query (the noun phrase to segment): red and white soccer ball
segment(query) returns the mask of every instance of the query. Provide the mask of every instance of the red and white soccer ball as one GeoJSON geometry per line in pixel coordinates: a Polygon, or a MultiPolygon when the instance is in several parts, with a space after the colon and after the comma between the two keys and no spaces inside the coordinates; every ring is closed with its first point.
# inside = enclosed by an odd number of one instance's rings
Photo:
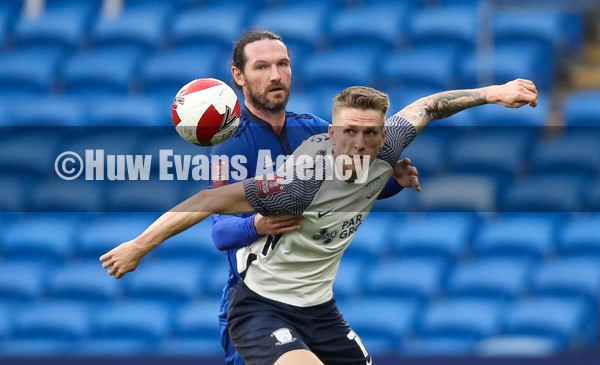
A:
{"type": "Polygon", "coordinates": [[[223,142],[232,136],[238,127],[240,115],[240,105],[236,94],[232,88],[220,80],[210,78],[194,79],[181,88],[173,100],[172,111],[172,119],[177,131],[182,138],[193,144],[201,146],[212,146],[223,142]]]}

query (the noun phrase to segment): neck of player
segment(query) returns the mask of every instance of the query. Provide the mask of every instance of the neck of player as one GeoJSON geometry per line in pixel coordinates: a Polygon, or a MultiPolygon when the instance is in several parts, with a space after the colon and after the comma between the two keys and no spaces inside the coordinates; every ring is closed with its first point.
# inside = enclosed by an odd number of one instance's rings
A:
{"type": "Polygon", "coordinates": [[[253,104],[246,103],[245,106],[254,115],[270,124],[277,135],[279,135],[281,132],[285,123],[285,109],[277,111],[267,111],[257,108],[253,104]]]}

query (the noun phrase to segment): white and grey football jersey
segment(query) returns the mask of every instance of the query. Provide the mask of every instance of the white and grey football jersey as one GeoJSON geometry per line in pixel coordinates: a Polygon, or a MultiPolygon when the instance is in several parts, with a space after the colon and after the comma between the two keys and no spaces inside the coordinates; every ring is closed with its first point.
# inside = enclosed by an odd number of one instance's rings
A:
{"type": "MultiPolygon", "coordinates": [[[[333,298],[332,287],[342,254],[366,217],[393,171],[402,151],[416,137],[416,130],[412,124],[395,115],[386,121],[387,136],[384,147],[380,150],[377,158],[369,167],[367,177],[361,182],[349,183],[336,177],[332,168],[327,169],[326,176],[313,175],[312,179],[300,178],[297,173],[302,169],[293,169],[295,176],[284,183],[281,178],[282,170],[278,170],[278,177],[270,176],[255,177],[244,181],[244,189],[249,201],[256,211],[264,215],[285,214],[302,214],[301,228],[297,231],[275,236],[265,236],[237,252],[238,270],[247,286],[261,296],[295,306],[304,307],[318,305],[333,298]]],[[[293,156],[312,156],[315,161],[330,161],[323,156],[332,156],[332,145],[327,134],[320,134],[309,138],[295,151],[293,156]]],[[[294,167],[289,165],[281,169],[294,167]]]]}

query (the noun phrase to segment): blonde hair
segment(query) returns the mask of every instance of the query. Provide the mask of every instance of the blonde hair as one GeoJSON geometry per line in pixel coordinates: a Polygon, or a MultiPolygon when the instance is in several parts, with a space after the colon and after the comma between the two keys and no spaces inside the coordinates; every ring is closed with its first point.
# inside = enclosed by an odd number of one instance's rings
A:
{"type": "Polygon", "coordinates": [[[390,104],[388,95],[373,88],[364,86],[353,86],[347,88],[336,95],[333,101],[333,115],[337,114],[342,108],[353,108],[365,110],[373,110],[380,111],[384,119],[389,108],[390,104]]]}

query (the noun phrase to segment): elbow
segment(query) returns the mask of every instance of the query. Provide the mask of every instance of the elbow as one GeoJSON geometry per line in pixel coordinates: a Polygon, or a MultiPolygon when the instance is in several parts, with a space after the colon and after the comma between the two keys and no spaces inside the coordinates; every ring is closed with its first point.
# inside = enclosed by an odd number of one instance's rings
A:
{"type": "Polygon", "coordinates": [[[219,213],[219,212],[215,203],[215,195],[213,190],[201,190],[193,197],[196,202],[195,207],[197,212],[215,213],[219,213]]]}

